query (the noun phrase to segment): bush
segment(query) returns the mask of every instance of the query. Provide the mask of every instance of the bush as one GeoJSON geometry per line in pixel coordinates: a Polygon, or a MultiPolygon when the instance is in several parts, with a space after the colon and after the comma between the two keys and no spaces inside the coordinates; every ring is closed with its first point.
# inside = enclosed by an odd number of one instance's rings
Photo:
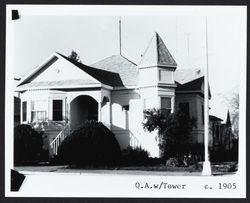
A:
{"type": "Polygon", "coordinates": [[[23,125],[19,125],[14,128],[14,160],[15,164],[33,164],[39,162],[42,154],[43,152],[43,141],[41,133],[39,133],[33,129],[32,128],[31,126],[22,124],[23,125]]]}
{"type": "Polygon", "coordinates": [[[120,158],[121,153],[119,144],[114,135],[109,129],[100,122],[94,121],[86,121],[83,126],[73,132],[72,134],[65,138],[59,147],[58,152],[58,158],[62,163],[67,164],[81,166],[105,166],[116,165],[120,158]]]}
{"type": "Polygon", "coordinates": [[[148,165],[149,163],[149,153],[145,150],[139,147],[134,148],[130,147],[126,147],[128,148],[122,151],[121,163],[120,161],[121,165],[126,166],[137,166],[148,165]]]}

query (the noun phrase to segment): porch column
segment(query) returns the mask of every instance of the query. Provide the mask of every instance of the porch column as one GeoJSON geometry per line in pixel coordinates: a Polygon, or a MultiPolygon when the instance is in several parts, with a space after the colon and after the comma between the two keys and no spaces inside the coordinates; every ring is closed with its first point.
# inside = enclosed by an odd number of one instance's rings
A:
{"type": "Polygon", "coordinates": [[[109,101],[109,107],[108,105],[109,109],[108,111],[109,115],[109,122],[108,120],[110,128],[111,130],[111,117],[112,113],[111,106],[111,101],[109,101]]]}
{"type": "Polygon", "coordinates": [[[101,122],[102,121],[101,116],[101,109],[102,109],[101,105],[101,101],[99,101],[98,104],[98,121],[101,122]]]}
{"type": "Polygon", "coordinates": [[[171,104],[172,108],[171,109],[171,113],[174,113],[175,111],[175,96],[173,96],[171,100],[171,104]]]}
{"type": "Polygon", "coordinates": [[[31,123],[31,120],[32,108],[31,109],[32,101],[31,100],[27,100],[26,115],[26,119],[27,123],[31,123]]]}
{"type": "Polygon", "coordinates": [[[66,97],[66,105],[67,109],[66,113],[67,111],[66,116],[67,122],[70,122],[70,104],[67,99],[66,97]]]}

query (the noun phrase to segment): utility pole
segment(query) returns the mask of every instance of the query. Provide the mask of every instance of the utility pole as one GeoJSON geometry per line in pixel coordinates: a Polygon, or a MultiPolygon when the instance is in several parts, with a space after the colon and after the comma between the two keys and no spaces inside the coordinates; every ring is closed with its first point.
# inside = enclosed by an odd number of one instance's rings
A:
{"type": "Polygon", "coordinates": [[[186,33],[187,47],[187,61],[189,68],[191,66],[190,53],[190,37],[191,33],[186,33]]]}
{"type": "Polygon", "coordinates": [[[176,28],[175,26],[176,32],[176,56],[178,52],[178,17],[176,17],[176,28]]]}
{"type": "Polygon", "coordinates": [[[121,16],[119,16],[119,54],[122,55],[121,46],[121,16]]]}
{"type": "Polygon", "coordinates": [[[204,84],[204,92],[205,96],[204,97],[205,103],[204,107],[205,117],[204,121],[205,121],[204,129],[205,127],[204,136],[204,147],[205,151],[204,155],[205,155],[203,164],[203,168],[202,175],[207,175],[207,176],[212,174],[211,169],[211,164],[209,158],[209,100],[208,77],[208,65],[209,67],[208,60],[208,37],[207,20],[207,16],[206,19],[206,62],[204,84]]]}
{"type": "Polygon", "coordinates": [[[190,37],[190,33],[185,34],[187,35],[187,54],[189,58],[189,49],[190,37]]]}

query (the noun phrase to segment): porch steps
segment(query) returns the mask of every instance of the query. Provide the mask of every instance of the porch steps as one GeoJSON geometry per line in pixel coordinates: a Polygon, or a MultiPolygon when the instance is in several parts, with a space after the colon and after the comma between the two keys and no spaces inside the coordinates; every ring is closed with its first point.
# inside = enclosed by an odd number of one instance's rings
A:
{"type": "Polygon", "coordinates": [[[43,137],[44,149],[48,150],[49,154],[49,157],[53,157],[53,156],[57,155],[57,151],[59,146],[61,143],[70,133],[69,123],[57,121],[47,121],[49,122],[36,123],[32,124],[34,129],[35,129],[38,131],[43,131],[43,137]]]}
{"type": "MultiPolygon", "coordinates": [[[[69,124],[70,123],[66,124],[62,130],[58,133],[58,130],[56,133],[57,133],[56,137],[53,137],[53,138],[49,145],[50,149],[49,153],[50,157],[57,155],[59,146],[62,142],[70,133],[70,128],[69,124]]],[[[53,132],[55,133],[55,131],[51,131],[53,132]]],[[[53,136],[53,133],[52,134],[53,136]]]]}

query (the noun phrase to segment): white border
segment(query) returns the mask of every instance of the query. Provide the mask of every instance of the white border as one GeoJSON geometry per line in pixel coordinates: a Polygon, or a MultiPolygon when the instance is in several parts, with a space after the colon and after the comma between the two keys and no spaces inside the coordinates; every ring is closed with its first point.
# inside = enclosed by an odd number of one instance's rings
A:
{"type": "MultiPolygon", "coordinates": [[[[246,16],[246,6],[106,6],[102,6],[42,5],[35,6],[31,5],[7,5],[6,12],[6,81],[5,110],[6,110],[5,119],[5,195],[9,197],[107,197],[173,197],[177,198],[190,197],[197,198],[201,197],[205,198],[246,198],[246,134],[245,130],[246,124],[246,69],[240,69],[241,80],[240,87],[240,123],[239,156],[239,170],[235,175],[225,176],[164,176],[108,175],[86,174],[88,175],[70,174],[54,174],[40,173],[27,176],[19,192],[10,192],[10,171],[13,167],[13,84],[13,66],[12,62],[13,58],[13,28],[11,18],[11,9],[20,9],[28,15],[111,15],[156,15],[208,15],[218,15],[222,12],[229,15],[233,13],[240,13],[246,16]],[[136,189],[134,185],[137,182],[145,183],[146,181],[150,183],[159,183],[163,181],[172,184],[187,184],[187,190],[152,190],[148,189],[140,190],[136,189]],[[218,188],[218,183],[233,183],[237,182],[237,188],[234,190],[219,190],[217,189],[205,190],[203,185],[208,185],[214,188],[218,188]]],[[[240,54],[243,67],[246,67],[246,50],[240,54]]],[[[246,37],[239,39],[241,44],[246,46],[246,37]]]]}

